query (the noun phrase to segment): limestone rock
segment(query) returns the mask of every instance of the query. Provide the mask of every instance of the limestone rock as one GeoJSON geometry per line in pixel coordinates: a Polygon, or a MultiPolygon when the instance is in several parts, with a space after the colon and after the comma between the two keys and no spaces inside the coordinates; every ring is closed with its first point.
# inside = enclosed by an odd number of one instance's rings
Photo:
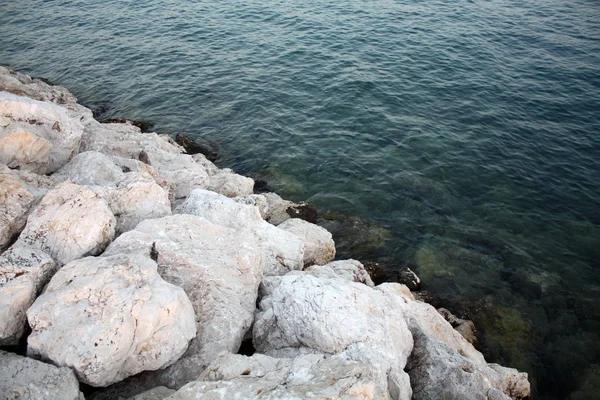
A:
{"type": "Polygon", "coordinates": [[[303,202],[299,203],[295,203],[291,201],[282,199],[278,194],[269,192],[263,194],[267,200],[268,206],[268,214],[263,218],[273,225],[278,225],[291,218],[299,218],[315,224],[317,220],[317,210],[303,202]]]}
{"type": "Polygon", "coordinates": [[[41,251],[29,248],[13,247],[0,255],[0,345],[17,345],[25,332],[27,325],[26,311],[33,303],[37,295],[55,272],[57,267],[51,257],[41,251]]]}
{"type": "Polygon", "coordinates": [[[143,221],[133,230],[122,235],[110,245],[104,254],[108,256],[116,254],[150,254],[158,264],[158,271],[165,280],[183,288],[191,300],[196,316],[197,335],[183,358],[169,368],[155,375],[150,381],[170,387],[178,387],[196,378],[209,363],[222,351],[237,352],[244,335],[252,323],[258,288],[263,272],[263,255],[254,239],[239,231],[214,224],[205,219],[191,215],[175,215],[159,219],[143,221]]]}
{"type": "Polygon", "coordinates": [[[239,196],[232,198],[237,202],[243,204],[252,205],[257,207],[262,218],[266,220],[269,211],[268,207],[268,203],[266,197],[260,194],[250,194],[252,195],[239,196]]]}
{"type": "Polygon", "coordinates": [[[71,369],[63,367],[59,367],[29,358],[6,352],[0,350],[0,398],[8,400],[37,400],[41,399],[48,400],[84,400],[84,396],[79,390],[79,383],[71,369]]]}
{"type": "Polygon", "coordinates": [[[332,399],[375,399],[376,382],[369,378],[369,372],[366,367],[356,362],[346,360],[339,356],[310,355],[302,356],[292,359],[278,359],[259,354],[248,357],[225,353],[219,356],[196,381],[190,383],[182,388],[169,399],[176,400],[188,400],[200,398],[223,399],[249,399],[253,398],[278,399],[305,399],[309,398],[332,399]]]}
{"type": "Polygon", "coordinates": [[[352,282],[363,283],[373,288],[374,284],[363,264],[356,260],[350,259],[348,260],[340,260],[331,262],[322,266],[317,265],[306,268],[304,271],[314,276],[326,278],[331,278],[340,277],[352,282]]]}
{"type": "Polygon", "coordinates": [[[194,189],[184,203],[176,209],[176,213],[190,214],[202,217],[216,224],[242,231],[257,241],[265,257],[264,274],[269,275],[281,275],[293,270],[302,269],[304,256],[304,244],[302,240],[293,234],[280,229],[262,220],[257,207],[239,202],[216,193],[201,189],[194,189]]]}
{"type": "Polygon", "coordinates": [[[176,392],[175,390],[167,388],[163,386],[159,386],[139,394],[135,396],[128,399],[129,400],[162,400],[167,398],[176,392]]]}
{"type": "Polygon", "coordinates": [[[15,247],[30,247],[39,249],[51,255],[55,261],[62,264],[87,255],[94,255],[100,253],[114,237],[116,221],[105,199],[106,195],[89,187],[64,182],[48,192],[30,215],[25,228],[15,243],[15,247]]]}
{"type": "Polygon", "coordinates": [[[214,163],[207,158],[204,154],[199,153],[197,154],[192,155],[192,159],[197,163],[203,166],[203,167],[209,176],[211,176],[217,174],[220,170],[214,163]]]}
{"type": "Polygon", "coordinates": [[[264,278],[261,288],[261,300],[253,329],[253,344],[259,352],[278,357],[291,357],[303,354],[302,349],[327,354],[337,354],[344,359],[356,361],[369,366],[369,376],[376,382],[374,398],[391,398],[409,399],[411,391],[407,375],[403,370],[412,349],[412,338],[404,320],[402,310],[398,310],[398,299],[364,285],[339,278],[318,278],[305,272],[292,272],[284,276],[264,278]]]}
{"type": "Polygon", "coordinates": [[[440,308],[437,310],[443,318],[451,324],[454,329],[458,332],[470,343],[474,345],[478,343],[475,325],[474,325],[472,321],[459,318],[454,315],[448,310],[444,308],[440,308]]]}
{"type": "Polygon", "coordinates": [[[316,225],[297,218],[292,218],[281,223],[278,227],[283,230],[292,233],[300,238],[305,244],[304,265],[309,266],[315,264],[321,265],[326,264],[334,259],[336,251],[334,242],[330,233],[323,228],[316,225]]]}
{"type": "Polygon", "coordinates": [[[46,193],[48,189],[54,186],[57,182],[52,178],[39,175],[25,171],[12,170],[0,164],[0,251],[6,248],[14,238],[15,240],[25,226],[28,213],[38,200],[46,193]]]}
{"type": "Polygon", "coordinates": [[[233,170],[225,168],[210,177],[209,183],[207,188],[212,191],[216,192],[228,197],[243,196],[253,194],[254,180],[250,178],[237,174],[233,170]]]}
{"type": "Polygon", "coordinates": [[[70,116],[66,108],[50,103],[38,101],[4,92],[0,92],[0,162],[7,164],[11,167],[18,167],[40,173],[50,173],[55,171],[67,162],[78,152],[80,143],[83,133],[83,127],[79,120],[70,116]]]}
{"type": "Polygon", "coordinates": [[[105,386],[145,370],[155,370],[172,364],[186,351],[189,341],[196,335],[195,318],[191,303],[181,289],[164,281],[157,272],[157,265],[149,256],[137,255],[118,255],[109,257],[89,257],[74,261],[61,268],[54,276],[43,293],[30,308],[27,313],[32,332],[28,339],[28,351],[31,355],[47,359],[58,365],[71,367],[81,381],[93,386],[105,386]]]}

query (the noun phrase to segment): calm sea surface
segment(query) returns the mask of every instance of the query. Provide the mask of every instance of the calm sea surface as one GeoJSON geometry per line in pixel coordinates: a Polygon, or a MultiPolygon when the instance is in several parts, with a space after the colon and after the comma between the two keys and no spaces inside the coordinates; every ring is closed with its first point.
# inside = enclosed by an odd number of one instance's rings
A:
{"type": "Polygon", "coordinates": [[[368,252],[390,272],[408,262],[421,275],[428,290],[482,311],[474,319],[487,338],[483,344],[488,359],[529,371],[540,399],[584,399],[598,396],[600,376],[600,4],[597,0],[461,1],[280,1],[266,0],[222,1],[112,0],[58,1],[0,0],[0,64],[69,87],[84,104],[113,116],[152,121],[159,132],[186,133],[215,140],[223,148],[218,164],[264,179],[285,197],[309,200],[324,210],[362,217],[381,226],[368,252]]]}

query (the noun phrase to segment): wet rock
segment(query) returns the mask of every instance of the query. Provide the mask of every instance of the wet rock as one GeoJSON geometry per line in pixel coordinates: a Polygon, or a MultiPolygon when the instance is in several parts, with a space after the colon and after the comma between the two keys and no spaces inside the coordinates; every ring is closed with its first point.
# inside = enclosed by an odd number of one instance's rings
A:
{"type": "Polygon", "coordinates": [[[355,216],[346,216],[329,213],[319,220],[318,224],[332,233],[339,256],[344,257],[367,258],[373,253],[383,248],[390,237],[390,233],[385,228],[373,221],[355,216]]]}
{"type": "Polygon", "coordinates": [[[375,284],[375,286],[388,280],[388,276],[384,269],[377,263],[373,262],[365,263],[365,268],[368,273],[375,284]]]}
{"type": "Polygon", "coordinates": [[[195,316],[191,304],[183,290],[164,281],[157,272],[157,264],[147,256],[135,254],[106,257],[90,257],[74,261],[61,268],[54,276],[43,293],[28,310],[27,314],[32,332],[28,339],[28,354],[52,361],[58,365],[71,367],[82,382],[94,386],[106,386],[145,370],[154,370],[168,366],[177,360],[186,351],[189,341],[196,335],[195,316]]]}
{"type": "Polygon", "coordinates": [[[210,176],[207,189],[219,193],[228,197],[244,196],[253,194],[254,181],[250,178],[237,174],[232,169],[223,169],[216,173],[210,176]]]}
{"type": "Polygon", "coordinates": [[[330,233],[326,229],[297,218],[293,218],[285,221],[277,226],[278,228],[291,233],[300,238],[305,243],[304,260],[304,265],[308,266],[316,264],[321,265],[326,264],[334,259],[336,252],[335,244],[330,233]]]}
{"type": "Polygon", "coordinates": [[[273,399],[298,399],[317,398],[340,399],[375,399],[376,382],[369,378],[369,370],[364,365],[335,356],[313,355],[300,356],[292,359],[278,359],[259,354],[248,357],[226,353],[219,356],[196,381],[190,383],[179,390],[171,399],[176,400],[188,400],[200,398],[222,399],[267,397],[273,399]]]}
{"type": "Polygon", "coordinates": [[[176,134],[175,140],[179,145],[183,146],[187,153],[191,155],[198,153],[203,154],[207,159],[211,161],[215,161],[218,156],[220,151],[219,147],[215,142],[199,137],[192,137],[188,135],[182,134],[176,134]]]}
{"type": "Polygon", "coordinates": [[[472,321],[467,320],[459,318],[454,315],[448,310],[444,308],[439,308],[438,311],[444,318],[447,321],[451,324],[453,328],[463,336],[468,342],[472,344],[476,347],[478,346],[477,334],[475,326],[472,321]]]}
{"type": "Polygon", "coordinates": [[[108,118],[99,120],[100,123],[109,123],[114,124],[114,123],[131,125],[139,128],[142,133],[151,132],[154,126],[154,123],[143,121],[133,120],[121,118],[108,118]]]}
{"type": "Polygon", "coordinates": [[[103,251],[114,236],[115,232],[116,221],[105,198],[107,194],[85,186],[81,186],[69,183],[63,183],[47,192],[28,218],[27,224],[16,242],[14,247],[29,247],[41,250],[51,255],[54,260],[60,264],[64,264],[81,257],[98,254],[103,251]]]}
{"type": "Polygon", "coordinates": [[[70,368],[59,367],[29,358],[6,352],[0,350],[0,398],[5,399],[38,400],[84,400],[84,396],[79,390],[79,383],[70,368]]]}
{"type": "Polygon", "coordinates": [[[58,183],[52,178],[39,175],[25,171],[12,170],[0,164],[0,201],[0,252],[7,247],[16,239],[23,229],[26,223],[27,216],[31,209],[47,191],[58,183]]]}
{"type": "Polygon", "coordinates": [[[343,260],[333,261],[324,265],[317,265],[306,268],[304,271],[314,276],[324,278],[334,278],[339,277],[347,280],[353,282],[363,283],[371,287],[375,286],[366,268],[363,264],[356,260],[348,259],[350,260],[343,260]]]}
{"type": "Polygon", "coordinates": [[[26,310],[32,305],[38,294],[51,277],[55,273],[57,266],[50,256],[41,251],[29,248],[13,247],[0,255],[0,345],[17,345],[21,340],[26,332],[27,324],[26,310]]]}
{"type": "Polygon", "coordinates": [[[399,270],[397,278],[397,282],[401,283],[407,286],[411,291],[415,291],[420,290],[421,286],[421,281],[417,274],[407,266],[405,266],[399,270]]]}
{"type": "Polygon", "coordinates": [[[188,350],[183,357],[170,367],[147,376],[148,389],[158,385],[177,388],[196,378],[209,363],[222,351],[237,352],[244,335],[252,323],[258,289],[263,273],[263,254],[254,239],[239,231],[214,224],[202,218],[191,215],[175,215],[159,219],[143,221],[133,230],[123,234],[111,244],[104,254],[108,256],[118,254],[141,254],[148,255],[154,252],[159,272],[166,281],[183,288],[190,299],[196,315],[197,336],[192,341],[188,350]]]}
{"type": "Polygon", "coordinates": [[[305,202],[299,202],[301,203],[296,203],[286,208],[286,213],[292,218],[298,218],[306,221],[312,223],[316,223],[318,218],[318,213],[316,209],[305,202]]]}
{"type": "Polygon", "coordinates": [[[66,108],[47,102],[42,102],[25,97],[16,96],[6,92],[0,92],[0,163],[6,164],[12,168],[19,168],[42,174],[54,172],[68,161],[77,153],[83,133],[83,127],[78,118],[72,118],[66,108]]]}

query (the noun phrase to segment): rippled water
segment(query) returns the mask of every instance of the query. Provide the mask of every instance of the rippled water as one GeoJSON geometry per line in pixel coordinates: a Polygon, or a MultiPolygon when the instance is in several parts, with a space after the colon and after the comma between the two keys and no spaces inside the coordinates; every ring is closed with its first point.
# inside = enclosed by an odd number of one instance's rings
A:
{"type": "Polygon", "coordinates": [[[381,261],[389,271],[408,262],[421,274],[429,290],[481,311],[475,321],[485,334],[487,358],[529,371],[537,384],[538,398],[592,398],[600,380],[600,121],[600,3],[594,0],[468,1],[239,1],[15,1],[0,1],[0,64],[70,87],[83,103],[104,111],[105,115],[152,121],[159,132],[182,132],[214,139],[223,147],[219,163],[258,177],[265,177],[281,194],[296,199],[308,199],[324,209],[370,219],[384,226],[366,254],[381,261]]]}

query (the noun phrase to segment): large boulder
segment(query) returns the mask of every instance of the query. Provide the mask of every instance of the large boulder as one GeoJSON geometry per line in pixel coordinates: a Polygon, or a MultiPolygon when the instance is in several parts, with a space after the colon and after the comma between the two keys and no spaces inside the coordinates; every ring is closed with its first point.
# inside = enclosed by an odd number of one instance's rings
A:
{"type": "Polygon", "coordinates": [[[300,356],[293,359],[279,359],[259,354],[248,357],[227,353],[223,353],[202,374],[197,380],[186,385],[169,398],[173,400],[189,400],[201,398],[220,399],[248,399],[257,398],[280,399],[376,399],[376,382],[370,379],[368,367],[338,356],[327,357],[320,354],[300,356]]]}
{"type": "Polygon", "coordinates": [[[50,173],[55,171],[71,159],[78,151],[83,132],[83,127],[79,120],[71,117],[66,109],[52,103],[38,101],[4,92],[0,92],[0,162],[6,164],[12,168],[20,168],[39,173],[50,173]]]}
{"type": "Polygon", "coordinates": [[[149,254],[157,261],[159,274],[167,281],[182,287],[191,300],[196,316],[197,334],[183,358],[169,368],[153,376],[151,380],[155,387],[158,383],[175,389],[196,378],[209,363],[222,351],[237,352],[244,335],[251,325],[257,297],[258,287],[263,275],[263,254],[253,238],[239,231],[214,224],[205,219],[190,215],[174,215],[169,217],[141,222],[135,229],[124,234],[114,241],[105,252],[106,256],[117,254],[149,254]]]}
{"type": "Polygon", "coordinates": [[[264,271],[265,275],[281,275],[293,270],[302,269],[304,257],[304,242],[295,235],[280,229],[262,220],[258,207],[240,201],[231,199],[217,193],[201,189],[194,189],[182,205],[176,209],[176,213],[200,216],[216,224],[241,231],[257,241],[265,257],[265,264],[264,271]]]}
{"type": "Polygon", "coordinates": [[[237,174],[232,170],[226,168],[209,177],[209,183],[207,188],[212,191],[216,192],[228,197],[244,196],[253,194],[254,180],[248,177],[237,174]]]}
{"type": "Polygon", "coordinates": [[[57,269],[57,266],[50,256],[39,250],[29,248],[13,247],[0,255],[0,345],[17,345],[25,333],[27,325],[26,311],[33,303],[38,294],[57,269]]]}
{"type": "Polygon", "coordinates": [[[326,229],[298,218],[291,218],[278,225],[278,228],[291,233],[300,238],[305,244],[304,261],[304,265],[308,266],[316,264],[321,265],[328,263],[334,259],[336,252],[335,244],[330,233],[326,229]]]}
{"type": "Polygon", "coordinates": [[[116,221],[106,200],[106,193],[89,187],[68,183],[64,183],[48,191],[28,218],[26,226],[16,242],[14,247],[32,247],[43,251],[51,255],[57,263],[64,264],[81,257],[98,254],[103,251],[114,236],[116,221]]]}
{"type": "Polygon", "coordinates": [[[335,278],[340,277],[351,282],[358,282],[374,288],[374,284],[368,272],[363,264],[356,260],[350,259],[348,260],[343,260],[333,261],[324,265],[316,265],[309,267],[304,270],[314,276],[322,278],[335,278]]]}
{"type": "Polygon", "coordinates": [[[106,386],[143,371],[163,368],[175,362],[186,350],[189,342],[196,334],[195,317],[192,305],[183,290],[164,281],[157,272],[157,264],[147,255],[134,254],[105,257],[89,257],[74,261],[61,268],[54,276],[43,293],[26,313],[33,332],[28,339],[28,354],[50,360],[57,365],[71,367],[82,382],[94,386],[106,386]]]}
{"type": "Polygon", "coordinates": [[[55,185],[56,181],[52,178],[35,174],[27,171],[12,170],[0,163],[0,251],[4,250],[11,242],[17,238],[26,224],[27,216],[31,209],[47,191],[47,190],[55,185]]]}
{"type": "Polygon", "coordinates": [[[306,272],[292,272],[284,276],[265,278],[261,287],[261,300],[253,329],[253,343],[257,351],[272,356],[293,357],[309,353],[337,354],[342,358],[359,362],[369,367],[370,375],[376,383],[375,398],[410,399],[411,390],[407,374],[403,371],[413,346],[412,336],[407,327],[402,310],[398,310],[398,300],[365,285],[342,278],[320,278],[306,272]]]}
{"type": "Polygon", "coordinates": [[[79,390],[79,383],[71,369],[64,367],[59,367],[29,358],[6,352],[0,350],[0,398],[8,400],[84,400],[84,396],[79,390]]]}
{"type": "Polygon", "coordinates": [[[263,194],[268,203],[268,211],[264,217],[265,220],[274,225],[278,225],[291,218],[299,218],[316,224],[318,215],[315,208],[304,202],[296,203],[282,198],[275,193],[268,192],[263,194]]]}

